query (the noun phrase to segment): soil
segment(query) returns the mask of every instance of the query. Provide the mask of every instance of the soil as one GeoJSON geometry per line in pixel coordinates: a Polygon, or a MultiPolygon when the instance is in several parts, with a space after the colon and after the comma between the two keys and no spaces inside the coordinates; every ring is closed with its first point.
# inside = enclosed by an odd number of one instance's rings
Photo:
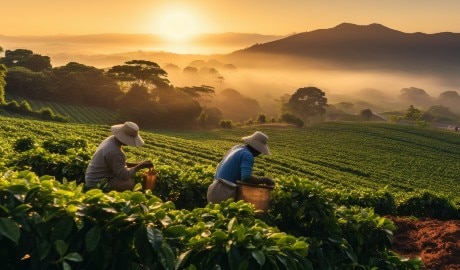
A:
{"type": "Polygon", "coordinates": [[[419,257],[425,265],[426,269],[435,270],[460,270],[460,220],[455,220],[443,221],[432,219],[417,219],[406,217],[390,217],[398,228],[394,233],[393,250],[401,256],[405,258],[414,258],[419,257]]]}

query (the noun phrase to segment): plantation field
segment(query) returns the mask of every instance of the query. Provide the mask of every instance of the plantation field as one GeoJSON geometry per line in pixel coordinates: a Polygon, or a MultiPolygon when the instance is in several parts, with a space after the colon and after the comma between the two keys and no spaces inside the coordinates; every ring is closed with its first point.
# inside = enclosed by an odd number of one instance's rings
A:
{"type": "Polygon", "coordinates": [[[436,218],[442,220],[460,219],[458,151],[460,147],[458,133],[425,128],[377,123],[323,123],[300,129],[284,126],[253,126],[226,130],[190,131],[140,130],[146,144],[142,148],[124,147],[129,161],[153,160],[158,174],[155,190],[142,190],[140,172],[135,175],[136,185],[133,191],[103,193],[102,189],[82,190],[83,175],[92,154],[100,142],[110,134],[110,125],[59,123],[0,116],[0,263],[6,269],[206,269],[219,268],[225,269],[395,269],[420,270],[424,262],[417,258],[407,259],[392,250],[393,235],[397,227],[387,216],[404,216],[436,218]],[[229,200],[218,204],[207,203],[206,191],[213,178],[216,165],[228,149],[254,130],[261,130],[269,135],[272,155],[256,158],[255,173],[275,178],[276,184],[271,193],[268,212],[262,213],[246,202],[229,200]]]}
{"type": "MultiPolygon", "coordinates": [[[[39,110],[46,107],[50,108],[53,112],[62,116],[69,118],[70,122],[77,123],[97,124],[112,123],[116,124],[117,114],[107,109],[102,108],[98,107],[75,105],[66,104],[53,102],[39,101],[37,100],[25,99],[29,103],[33,111],[34,110],[39,110]]],[[[8,101],[15,100],[21,102],[23,98],[6,95],[8,101]]],[[[9,113],[0,109],[0,115],[9,116],[16,116],[12,113],[9,113]]]]}
{"type": "MultiPolygon", "coordinates": [[[[318,182],[330,187],[351,190],[365,188],[378,190],[385,188],[396,196],[414,191],[427,190],[444,195],[456,201],[460,196],[460,134],[436,129],[381,123],[360,123],[333,122],[313,125],[302,129],[271,126],[254,126],[228,130],[190,131],[140,130],[146,144],[142,148],[124,147],[130,161],[139,161],[143,159],[151,159],[157,167],[166,166],[177,166],[185,168],[197,165],[207,166],[212,170],[230,147],[240,142],[240,138],[258,129],[270,136],[269,144],[272,155],[257,157],[255,164],[255,174],[274,178],[278,184],[283,184],[281,178],[287,176],[296,176],[318,182]]],[[[1,117],[0,144],[3,159],[14,154],[12,146],[17,138],[31,136],[37,141],[68,138],[81,138],[87,140],[89,147],[94,150],[100,141],[110,134],[110,126],[104,125],[65,123],[56,123],[5,117],[1,117]]]]}

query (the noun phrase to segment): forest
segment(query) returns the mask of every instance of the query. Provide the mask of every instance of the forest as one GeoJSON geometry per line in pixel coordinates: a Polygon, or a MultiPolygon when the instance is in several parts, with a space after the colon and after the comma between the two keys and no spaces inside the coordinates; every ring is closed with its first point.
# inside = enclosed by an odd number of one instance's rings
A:
{"type": "MultiPolygon", "coordinates": [[[[398,110],[378,112],[377,99],[384,103],[385,97],[376,89],[365,89],[360,94],[370,102],[357,102],[344,101],[332,103],[323,90],[317,87],[301,87],[297,89],[286,89],[289,93],[273,99],[273,103],[278,105],[267,113],[261,107],[258,100],[244,95],[232,88],[216,89],[215,84],[205,85],[176,86],[170,81],[168,74],[177,72],[178,67],[172,64],[162,67],[154,61],[144,60],[131,60],[122,64],[102,69],[74,62],[70,62],[63,66],[52,67],[50,57],[41,55],[26,49],[6,50],[0,61],[3,66],[3,103],[6,108],[26,113],[32,111],[27,100],[51,102],[80,106],[92,106],[110,110],[119,122],[129,120],[134,121],[145,127],[157,127],[189,129],[222,127],[229,128],[239,125],[250,125],[255,123],[282,122],[301,127],[305,124],[330,120],[360,121],[381,120],[396,122],[408,121],[422,125],[441,122],[447,125],[458,125],[460,117],[455,106],[459,102],[460,97],[456,91],[446,91],[440,94],[438,98],[432,98],[422,89],[411,87],[401,89],[401,104],[398,110]]],[[[216,68],[206,67],[203,62],[194,61],[181,72],[187,77],[210,76],[211,80],[226,80],[216,68]]],[[[64,121],[68,120],[65,115],[56,115],[47,108],[34,112],[43,118],[64,121]]],[[[224,65],[220,68],[237,69],[231,65],[224,65]]]]}

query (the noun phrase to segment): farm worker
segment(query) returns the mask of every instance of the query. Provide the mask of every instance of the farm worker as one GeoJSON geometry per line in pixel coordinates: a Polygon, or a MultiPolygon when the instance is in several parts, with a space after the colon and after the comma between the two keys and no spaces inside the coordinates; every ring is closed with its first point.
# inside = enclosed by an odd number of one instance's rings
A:
{"type": "Polygon", "coordinates": [[[131,146],[140,147],[145,143],[139,134],[139,129],[138,125],[132,122],[126,122],[123,124],[113,125],[111,128],[112,135],[108,137],[99,145],[90,162],[85,174],[85,181],[86,189],[99,188],[106,190],[114,190],[118,191],[131,190],[134,188],[135,184],[133,177],[135,173],[141,169],[154,167],[151,161],[144,161],[136,164],[126,162],[126,157],[121,146],[131,146]]]}
{"type": "Polygon", "coordinates": [[[268,136],[260,131],[256,131],[252,135],[241,138],[246,143],[244,144],[236,145],[229,150],[217,167],[213,183],[208,187],[207,196],[208,202],[217,203],[224,201],[230,198],[235,198],[237,185],[237,180],[244,182],[255,184],[263,184],[273,186],[274,182],[272,179],[264,177],[259,178],[252,175],[253,172],[254,158],[261,154],[270,155],[270,152],[268,148],[268,136]]]}

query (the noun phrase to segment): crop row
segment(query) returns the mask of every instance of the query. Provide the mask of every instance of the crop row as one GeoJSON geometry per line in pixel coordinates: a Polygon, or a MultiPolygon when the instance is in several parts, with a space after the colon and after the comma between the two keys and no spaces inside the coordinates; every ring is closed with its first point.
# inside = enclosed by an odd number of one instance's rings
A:
{"type": "MultiPolygon", "coordinates": [[[[255,173],[276,179],[290,175],[298,176],[334,187],[353,189],[357,187],[364,187],[377,189],[386,187],[394,193],[429,189],[443,194],[451,198],[460,198],[460,163],[458,157],[460,147],[458,134],[414,127],[385,124],[351,123],[325,123],[301,129],[268,127],[260,126],[228,130],[196,131],[191,132],[156,130],[140,130],[146,144],[139,148],[124,148],[130,160],[150,159],[158,165],[192,166],[196,165],[215,166],[228,149],[235,144],[242,143],[240,138],[260,129],[270,136],[269,145],[272,155],[258,157],[255,162],[255,173]]],[[[66,124],[2,117],[1,142],[2,147],[8,149],[18,138],[28,136],[40,141],[51,139],[57,140],[68,137],[84,138],[88,143],[87,152],[91,153],[104,138],[110,134],[110,127],[104,125],[66,124]]]]}

